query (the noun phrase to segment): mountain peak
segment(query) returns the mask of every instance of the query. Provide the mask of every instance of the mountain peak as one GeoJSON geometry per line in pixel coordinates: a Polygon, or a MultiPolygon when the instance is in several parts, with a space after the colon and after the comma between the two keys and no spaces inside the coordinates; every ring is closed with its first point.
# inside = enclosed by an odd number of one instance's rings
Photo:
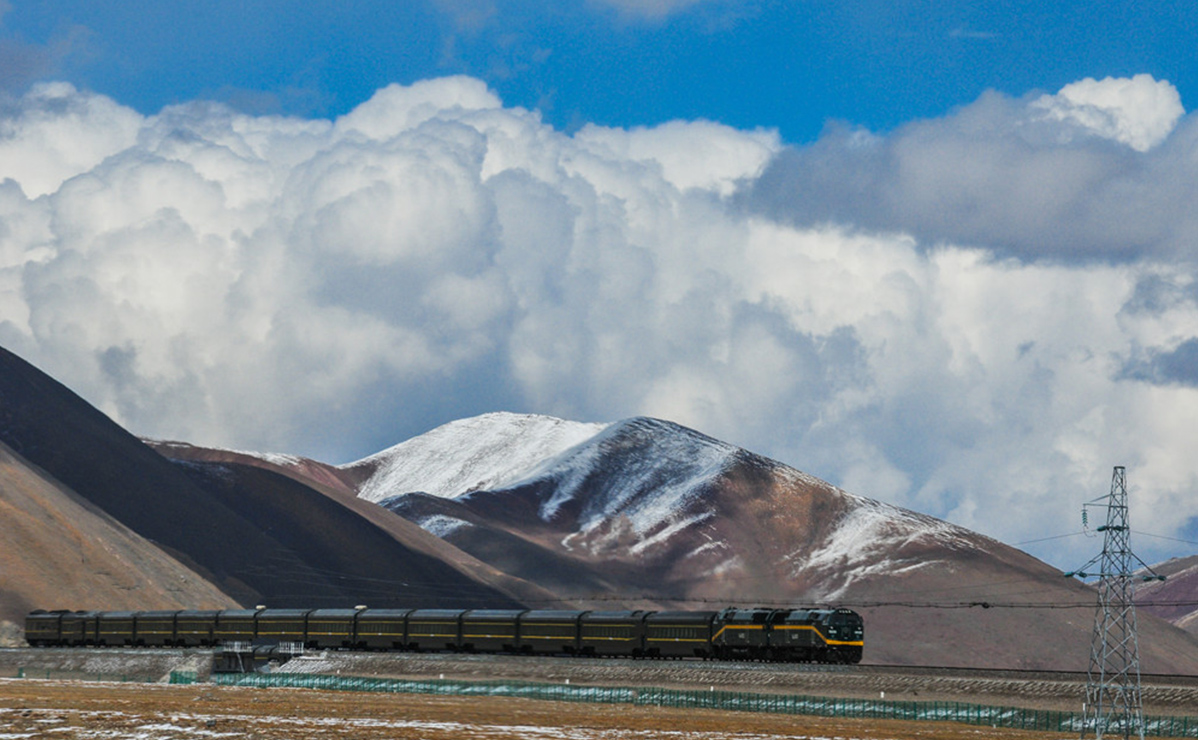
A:
{"type": "Polygon", "coordinates": [[[584,533],[617,516],[624,517],[638,536],[657,529],[689,508],[688,503],[700,496],[705,487],[745,454],[744,450],[673,422],[647,417],[634,417],[607,425],[602,431],[548,461],[531,475],[513,485],[539,485],[552,480],[553,486],[538,486],[552,492],[539,505],[540,518],[548,522],[560,517],[564,508],[574,502],[581,505],[577,527],[584,533]]]}
{"type": "Polygon", "coordinates": [[[442,497],[452,497],[475,490],[501,488],[532,474],[548,460],[602,432],[609,425],[569,421],[549,416],[495,412],[451,422],[342,468],[364,479],[360,497],[376,502],[394,495],[419,491],[442,497]]]}

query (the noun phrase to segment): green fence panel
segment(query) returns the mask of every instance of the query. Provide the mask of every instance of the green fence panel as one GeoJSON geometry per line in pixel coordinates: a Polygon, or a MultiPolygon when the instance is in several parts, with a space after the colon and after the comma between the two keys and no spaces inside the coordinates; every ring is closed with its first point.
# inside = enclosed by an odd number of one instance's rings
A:
{"type": "MultiPolygon", "coordinates": [[[[272,686],[334,690],[468,696],[498,696],[559,701],[620,704],[795,714],[831,717],[947,721],[994,727],[1077,734],[1085,719],[1075,713],[947,702],[901,702],[878,700],[859,700],[792,695],[670,689],[647,687],[604,687],[523,682],[436,680],[410,680],[281,673],[267,674],[214,674],[211,679],[215,684],[265,687],[272,686]]],[[[1160,737],[1198,737],[1198,717],[1145,717],[1146,735],[1160,737]]],[[[195,683],[195,674],[188,672],[171,672],[171,683],[195,683]]]]}

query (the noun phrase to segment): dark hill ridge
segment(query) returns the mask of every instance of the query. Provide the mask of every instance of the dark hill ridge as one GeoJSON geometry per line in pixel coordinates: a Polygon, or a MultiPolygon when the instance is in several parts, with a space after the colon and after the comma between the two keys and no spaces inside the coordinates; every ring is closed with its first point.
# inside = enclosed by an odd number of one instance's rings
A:
{"type": "MultiPolygon", "coordinates": [[[[289,502],[302,502],[309,513],[297,525],[301,530],[317,520],[325,528],[343,519],[344,514],[349,513],[370,523],[374,528],[367,531],[367,541],[376,542],[377,535],[383,533],[394,542],[383,546],[390,548],[397,543],[419,555],[450,566],[458,572],[448,583],[457,584],[460,575],[499,591],[519,603],[548,603],[556,600],[556,596],[535,584],[523,581],[454,547],[404,518],[359,497],[345,482],[345,474],[336,467],[298,456],[254,453],[199,447],[185,443],[144,440],[146,444],[211,486],[233,485],[237,493],[217,492],[223,497],[258,499],[273,486],[296,491],[296,498],[281,497],[276,501],[255,503],[254,512],[275,512],[289,502]],[[313,492],[321,494],[323,498],[311,496],[313,492]],[[264,480],[270,484],[258,488],[264,480]]],[[[390,604],[407,605],[420,585],[392,574],[384,578],[360,582],[356,592],[364,596],[379,589],[382,582],[393,583],[381,596],[390,604]],[[409,583],[405,591],[401,583],[409,583]]],[[[347,541],[348,548],[367,560],[357,560],[359,566],[380,556],[373,550],[361,551],[361,542],[347,541]]],[[[284,512],[285,517],[294,517],[296,512],[284,512]]],[[[374,600],[376,606],[384,606],[382,602],[374,600]]],[[[270,521],[262,526],[274,526],[270,521]]]]}
{"type": "Polygon", "coordinates": [[[446,605],[444,593],[458,593],[454,603],[464,606],[511,606],[518,602],[505,593],[474,580],[441,559],[407,547],[393,538],[377,534],[378,527],[367,519],[330,504],[322,494],[279,475],[228,467],[221,476],[170,462],[57,382],[6,350],[0,349],[0,439],[81,497],[196,571],[242,604],[264,603],[274,606],[343,606],[367,602],[380,593],[379,584],[408,584],[411,606],[446,605]],[[348,547],[355,542],[374,543],[370,549],[348,547]]]}
{"type": "Polygon", "coordinates": [[[401,517],[419,523],[431,533],[441,537],[453,546],[502,571],[544,588],[553,597],[540,602],[548,605],[558,600],[568,603],[596,595],[620,593],[636,569],[625,567],[612,570],[608,564],[601,568],[592,563],[545,546],[515,530],[489,521],[458,501],[421,493],[414,493],[399,497],[385,505],[401,517]]]}
{"type": "Polygon", "coordinates": [[[300,456],[257,453],[201,447],[184,442],[147,439],[143,437],[142,441],[163,456],[176,461],[190,461],[200,463],[226,463],[259,468],[281,474],[306,486],[333,496],[357,496],[357,483],[353,475],[334,466],[300,456]]]}
{"type": "Polygon", "coordinates": [[[482,583],[469,581],[447,563],[406,547],[382,527],[378,527],[348,507],[285,476],[261,468],[230,463],[211,464],[189,462],[177,464],[195,484],[225,506],[236,510],[251,527],[269,536],[280,548],[277,552],[254,553],[238,573],[256,583],[269,579],[272,590],[259,602],[280,607],[328,607],[364,604],[380,608],[441,606],[447,604],[509,608],[519,606],[519,602],[482,583]],[[296,553],[299,557],[288,560],[285,553],[296,553]]]}

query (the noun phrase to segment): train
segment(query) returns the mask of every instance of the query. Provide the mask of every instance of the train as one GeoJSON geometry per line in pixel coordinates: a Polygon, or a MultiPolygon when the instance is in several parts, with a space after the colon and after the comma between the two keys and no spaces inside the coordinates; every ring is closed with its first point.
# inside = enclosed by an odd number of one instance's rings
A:
{"type": "Polygon", "coordinates": [[[25,641],[33,647],[154,647],[235,649],[239,646],[288,645],[314,649],[429,651],[646,658],[695,658],[719,660],[762,660],[855,664],[861,661],[864,647],[864,623],[860,615],[848,608],[727,608],[717,611],[593,611],[508,609],[373,609],[360,606],[353,608],[293,609],[265,608],[222,610],[98,611],[35,610],[26,616],[25,641]]]}

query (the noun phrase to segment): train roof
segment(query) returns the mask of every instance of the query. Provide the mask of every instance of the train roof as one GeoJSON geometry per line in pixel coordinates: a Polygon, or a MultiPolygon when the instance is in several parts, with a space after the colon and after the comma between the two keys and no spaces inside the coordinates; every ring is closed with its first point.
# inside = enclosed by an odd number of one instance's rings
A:
{"type": "Polygon", "coordinates": [[[308,615],[309,619],[316,618],[352,618],[362,610],[351,608],[324,608],[312,610],[308,615]]]}
{"type": "Polygon", "coordinates": [[[659,622],[663,621],[695,623],[708,623],[716,616],[717,612],[711,611],[661,611],[659,612],[650,612],[646,618],[647,622],[659,622]]]}
{"type": "Polygon", "coordinates": [[[566,621],[575,621],[583,615],[589,613],[585,611],[569,610],[530,610],[521,615],[520,620],[523,621],[533,620],[566,621]]]}
{"type": "Polygon", "coordinates": [[[411,609],[379,608],[374,609],[369,608],[358,611],[359,619],[401,619],[406,617],[415,610],[411,609]]]}
{"type": "Polygon", "coordinates": [[[253,619],[259,612],[264,610],[256,609],[238,609],[222,610],[218,612],[218,619],[253,619]]]}
{"type": "Polygon", "coordinates": [[[591,623],[602,622],[613,622],[642,621],[647,612],[643,610],[628,611],[595,611],[583,613],[583,621],[591,623]]]}
{"type": "Polygon", "coordinates": [[[463,619],[496,620],[515,620],[528,611],[521,609],[476,609],[465,612],[462,616],[463,619]]]}
{"type": "Polygon", "coordinates": [[[408,616],[409,619],[455,619],[462,615],[467,610],[455,609],[419,609],[411,612],[408,616]]]}

